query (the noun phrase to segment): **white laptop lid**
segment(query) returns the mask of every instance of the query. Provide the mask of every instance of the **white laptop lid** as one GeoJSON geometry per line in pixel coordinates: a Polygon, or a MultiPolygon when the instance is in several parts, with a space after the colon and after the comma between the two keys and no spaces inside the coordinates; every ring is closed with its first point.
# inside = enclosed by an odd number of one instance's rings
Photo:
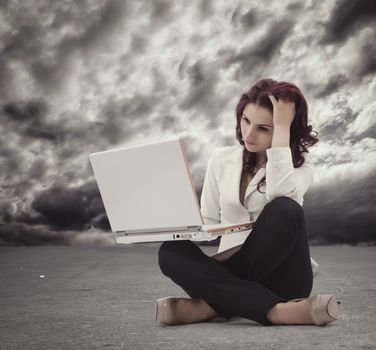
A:
{"type": "Polygon", "coordinates": [[[157,229],[202,225],[203,221],[196,193],[191,179],[182,141],[178,136],[169,140],[110,150],[90,154],[89,157],[111,227],[113,232],[137,230],[150,231],[157,229]]]}

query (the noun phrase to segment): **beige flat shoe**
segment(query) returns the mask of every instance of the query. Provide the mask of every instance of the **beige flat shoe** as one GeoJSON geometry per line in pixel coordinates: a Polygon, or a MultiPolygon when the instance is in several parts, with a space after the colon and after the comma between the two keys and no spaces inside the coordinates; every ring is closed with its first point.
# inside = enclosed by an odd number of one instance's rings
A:
{"type": "Polygon", "coordinates": [[[160,324],[169,324],[167,325],[179,324],[179,320],[178,320],[174,311],[173,305],[175,305],[178,298],[173,297],[169,296],[170,297],[165,297],[157,299],[155,303],[155,308],[156,322],[160,324]]]}
{"type": "Polygon", "coordinates": [[[289,302],[298,302],[302,300],[308,300],[310,307],[310,314],[312,318],[314,324],[320,326],[328,324],[334,321],[338,320],[338,305],[336,305],[341,303],[337,302],[334,295],[328,294],[320,294],[307,298],[302,298],[289,300],[289,302]]]}
{"type": "Polygon", "coordinates": [[[169,325],[174,325],[192,323],[201,322],[210,319],[210,316],[206,317],[205,312],[201,315],[197,308],[202,307],[200,304],[203,302],[199,299],[179,298],[170,296],[157,299],[155,303],[155,312],[156,322],[160,324],[169,325]]]}

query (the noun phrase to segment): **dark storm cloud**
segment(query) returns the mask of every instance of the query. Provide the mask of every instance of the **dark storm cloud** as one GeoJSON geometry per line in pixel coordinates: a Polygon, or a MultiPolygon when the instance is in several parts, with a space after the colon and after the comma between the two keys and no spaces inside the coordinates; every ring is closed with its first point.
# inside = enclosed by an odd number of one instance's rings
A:
{"type": "Polygon", "coordinates": [[[355,1],[351,0],[343,0],[341,1],[337,1],[332,11],[329,19],[326,25],[325,32],[322,42],[325,44],[341,43],[354,34],[354,33],[367,26],[374,26],[376,18],[376,2],[372,0],[359,0],[355,1]]]}
{"type": "Polygon", "coordinates": [[[117,144],[130,136],[141,132],[147,134],[154,125],[150,121],[150,116],[158,102],[159,98],[158,91],[151,96],[141,93],[136,93],[131,97],[116,99],[109,97],[102,105],[98,107],[97,116],[98,121],[90,122],[82,119],[79,114],[71,118],[73,122],[62,124],[65,142],[64,147],[57,151],[58,156],[62,155],[66,153],[69,157],[77,154],[77,150],[85,148],[87,152],[90,145],[90,151],[97,151],[102,150],[106,147],[117,144]]]}
{"type": "Polygon", "coordinates": [[[240,63],[240,65],[235,74],[235,79],[244,76],[252,76],[252,74],[260,65],[264,65],[270,62],[273,57],[286,39],[294,23],[287,19],[272,24],[266,35],[255,43],[253,43],[248,47],[246,47],[239,52],[229,57],[225,58],[224,63],[226,69],[233,64],[240,63]]]}
{"type": "Polygon", "coordinates": [[[182,139],[188,163],[192,166],[193,164],[197,164],[201,159],[201,149],[198,148],[194,146],[197,145],[197,141],[194,137],[187,135],[182,138],[182,139]]]}
{"type": "Polygon", "coordinates": [[[185,75],[188,76],[190,87],[187,94],[179,104],[179,109],[186,110],[194,109],[196,112],[197,118],[202,119],[202,115],[206,116],[206,120],[210,120],[210,127],[217,126],[218,120],[215,116],[220,110],[224,101],[217,101],[215,94],[215,90],[219,79],[217,70],[210,66],[210,64],[201,59],[200,59],[186,69],[185,75]]]}
{"type": "Polygon", "coordinates": [[[361,178],[345,179],[330,183],[317,189],[315,192],[311,191],[305,200],[304,207],[306,211],[309,235],[311,239],[317,242],[342,243],[376,242],[376,236],[375,232],[376,218],[375,216],[376,208],[374,199],[376,195],[376,179],[373,173],[361,178]]]}
{"type": "Polygon", "coordinates": [[[8,223],[12,221],[13,213],[13,209],[11,203],[8,202],[10,201],[0,201],[0,225],[6,223],[8,223]]]}
{"type": "Polygon", "coordinates": [[[2,109],[3,114],[8,117],[9,125],[15,130],[25,136],[37,139],[43,139],[49,141],[56,141],[59,136],[59,131],[57,126],[46,121],[46,116],[48,108],[45,102],[41,100],[29,100],[31,101],[11,102],[4,105],[2,109]]]}
{"type": "Polygon", "coordinates": [[[31,208],[35,211],[36,215],[23,212],[17,213],[12,220],[32,225],[41,224],[46,225],[49,229],[58,230],[72,230],[79,231],[90,228],[92,226],[99,228],[108,230],[109,226],[104,207],[97,185],[95,181],[91,181],[79,187],[70,187],[64,184],[55,184],[50,188],[35,194],[35,197],[31,204],[31,208]]]}
{"type": "Polygon", "coordinates": [[[13,84],[13,74],[11,70],[7,61],[1,57],[1,52],[0,55],[0,99],[6,98],[8,96],[13,92],[11,91],[13,84]]]}
{"type": "MultiPolygon", "coordinates": [[[[13,174],[16,174],[22,172],[22,167],[23,163],[19,148],[10,147],[6,141],[5,137],[0,137],[0,160],[1,172],[3,176],[8,174],[14,176],[13,174]]],[[[2,187],[3,189],[4,184],[3,182],[2,187]]]]}
{"type": "MultiPolygon", "coordinates": [[[[320,128],[318,132],[319,132],[320,139],[328,141],[334,141],[339,138],[342,139],[346,132],[346,128],[345,130],[346,125],[344,120],[333,120],[335,121],[330,121],[320,128]]],[[[341,161],[340,164],[344,163],[346,161],[341,161]]],[[[335,165],[337,164],[333,164],[331,165],[335,165]]]]}
{"type": "MultiPolygon", "coordinates": [[[[328,115],[325,122],[318,128],[319,138],[325,139],[327,141],[331,140],[336,143],[341,144],[345,143],[349,137],[345,135],[347,135],[347,128],[357,117],[359,113],[355,113],[350,107],[345,106],[339,114],[333,115],[328,115]]],[[[355,142],[354,141],[354,136],[351,136],[351,141],[355,142]]],[[[342,164],[348,160],[343,160],[342,164]]]]}
{"type": "Polygon", "coordinates": [[[286,9],[292,11],[301,10],[304,6],[303,2],[296,1],[298,2],[292,2],[287,5],[286,9]]]}
{"type": "Polygon", "coordinates": [[[165,75],[159,68],[154,66],[151,70],[151,75],[153,79],[153,86],[152,91],[167,91],[170,87],[168,83],[168,76],[165,75]]]}
{"type": "MultiPolygon", "coordinates": [[[[10,102],[5,104],[0,110],[5,118],[7,128],[15,132],[32,139],[54,142],[64,140],[64,128],[60,126],[61,121],[59,122],[48,121],[46,117],[48,112],[48,107],[44,100],[28,100],[30,101],[10,102]]],[[[27,140],[23,140],[24,142],[28,142],[27,140]]]]}
{"type": "Polygon", "coordinates": [[[293,25],[293,22],[287,19],[272,24],[265,37],[260,40],[251,50],[250,54],[263,58],[267,61],[271,59],[278,49],[280,48],[287,37],[288,34],[293,25]]]}
{"type": "Polygon", "coordinates": [[[76,231],[58,231],[52,230],[41,225],[35,227],[21,223],[7,223],[5,224],[0,224],[0,245],[15,246],[29,246],[46,245],[50,244],[53,245],[92,244],[98,244],[113,245],[115,242],[112,234],[93,229],[89,229],[86,233],[80,233],[76,231]]]}
{"type": "Polygon", "coordinates": [[[332,76],[331,76],[324,86],[320,88],[320,89],[314,96],[317,98],[319,98],[331,95],[331,94],[339,91],[342,86],[346,84],[349,80],[344,74],[337,74],[332,76]]]}
{"type": "Polygon", "coordinates": [[[200,20],[204,21],[209,19],[208,18],[213,12],[212,0],[199,0],[198,5],[197,12],[200,17],[200,20]]]}
{"type": "Polygon", "coordinates": [[[59,62],[50,62],[41,60],[35,61],[30,64],[29,70],[37,84],[46,91],[49,89],[56,91],[63,87],[66,80],[69,76],[71,68],[70,63],[68,60],[61,57],[59,62]]]}
{"type": "Polygon", "coordinates": [[[5,224],[0,224],[0,245],[14,245],[18,246],[27,245],[27,246],[51,244],[69,244],[71,240],[69,236],[65,234],[61,234],[42,227],[31,227],[30,225],[26,225],[22,223],[9,223],[5,224]]]}
{"type": "Polygon", "coordinates": [[[359,61],[357,63],[357,67],[356,65],[355,70],[358,76],[362,78],[364,76],[368,75],[372,73],[375,73],[376,69],[376,43],[375,41],[376,31],[375,29],[373,38],[368,42],[364,43],[361,48],[361,52],[359,61]]]}
{"type": "MultiPolygon", "coordinates": [[[[233,11],[231,15],[230,20],[233,26],[235,27],[237,26],[239,22],[239,18],[241,15],[241,5],[239,2],[237,8],[233,11]]],[[[226,18],[227,16],[227,15],[231,13],[231,11],[230,9],[226,11],[225,16],[226,18]]]]}
{"type": "MultiPolygon", "coordinates": [[[[17,60],[25,64],[36,81],[41,86],[55,90],[63,85],[71,70],[74,60],[71,54],[78,53],[88,56],[92,55],[98,48],[105,49],[118,26],[126,21],[127,2],[122,0],[106,1],[95,13],[84,3],[71,4],[69,9],[65,6],[58,6],[51,4],[44,6],[40,5],[39,11],[48,13],[54,19],[49,27],[43,27],[36,17],[21,17],[25,23],[19,23],[17,28],[6,33],[3,40],[5,44],[2,53],[2,57],[7,60],[17,60]],[[60,39],[61,35],[57,30],[63,24],[72,28],[73,32],[60,39]],[[58,44],[52,43],[45,37],[49,30],[55,30],[58,44]],[[51,51],[47,58],[45,51],[51,51]]],[[[16,21],[18,17],[16,9],[9,13],[11,20],[16,21]]]]}
{"type": "Polygon", "coordinates": [[[202,61],[198,61],[190,67],[187,71],[189,78],[190,78],[190,82],[192,86],[200,86],[204,84],[207,80],[204,74],[205,74],[204,70],[203,63],[202,61]]]}
{"type": "Polygon", "coordinates": [[[47,168],[46,161],[43,159],[39,158],[34,161],[33,162],[29,169],[28,174],[31,179],[43,179],[47,172],[47,168]]]}
{"type": "MultiPolygon", "coordinates": [[[[19,141],[26,145],[33,141],[41,143],[45,141],[56,147],[55,152],[56,158],[59,162],[63,162],[77,155],[77,150],[97,143],[100,147],[104,147],[103,143],[110,145],[114,144],[133,132],[133,128],[142,124],[142,117],[146,117],[148,113],[152,110],[155,99],[140,95],[136,95],[128,99],[115,102],[111,100],[107,101],[98,113],[100,122],[90,122],[84,119],[77,113],[68,115],[55,119],[50,118],[49,112],[49,108],[43,100],[35,100],[16,102],[10,102],[4,105],[1,109],[1,113],[3,121],[3,125],[7,130],[25,136],[19,141]],[[98,144],[98,137],[102,142],[98,144]]],[[[2,152],[11,152],[6,159],[7,166],[10,171],[16,164],[20,160],[16,158],[16,153],[6,148],[2,152]]],[[[148,128],[146,122],[145,124],[145,132],[148,128]]]]}
{"type": "Polygon", "coordinates": [[[244,28],[245,29],[249,29],[253,27],[258,23],[258,19],[257,12],[255,9],[250,9],[249,11],[244,14],[245,15],[240,16],[239,21],[244,28]]]}
{"type": "MultiPolygon", "coordinates": [[[[158,94],[152,97],[137,94],[129,98],[116,101],[108,100],[98,113],[99,122],[90,122],[82,118],[78,113],[62,116],[52,119],[49,115],[49,108],[43,100],[34,100],[8,103],[2,107],[3,126],[7,130],[23,136],[20,140],[19,149],[7,147],[4,140],[0,152],[0,162],[4,176],[5,183],[13,183],[18,191],[22,196],[30,185],[30,181],[39,179],[48,173],[46,165],[42,160],[31,160],[27,165],[21,155],[23,146],[33,145],[33,150],[38,144],[41,152],[44,146],[42,142],[47,142],[47,145],[54,147],[54,165],[59,169],[63,169],[68,182],[69,170],[66,165],[69,160],[77,156],[79,150],[88,153],[101,150],[118,143],[126,137],[139,131],[147,133],[153,126],[148,116],[152,111],[158,99],[158,94]],[[18,180],[13,174],[28,174],[27,180],[18,180]]],[[[71,171],[70,178],[76,177],[71,171]]],[[[81,173],[80,176],[90,175],[81,173]]]]}
{"type": "Polygon", "coordinates": [[[122,0],[115,0],[104,2],[104,5],[96,19],[91,24],[83,33],[70,36],[61,41],[58,47],[58,53],[64,56],[78,49],[88,53],[93,49],[97,49],[99,47],[105,47],[107,42],[120,23],[126,19],[126,1],[122,0]]]}
{"type": "Polygon", "coordinates": [[[158,101],[158,97],[156,94],[151,96],[147,94],[137,93],[130,98],[123,101],[123,107],[122,111],[125,116],[134,117],[135,119],[145,117],[152,111],[155,105],[158,101]]]}
{"type": "MultiPolygon", "coordinates": [[[[251,29],[255,28],[264,21],[266,17],[270,16],[270,13],[262,10],[258,7],[247,8],[246,10],[242,11],[242,5],[240,2],[237,7],[231,14],[230,20],[232,25],[236,28],[240,27],[243,32],[247,34],[251,34],[251,32],[247,32],[251,29]]],[[[225,16],[226,18],[230,11],[231,10],[227,10],[225,16]]]]}
{"type": "Polygon", "coordinates": [[[34,75],[38,81],[42,84],[46,81],[46,77],[52,76],[50,83],[57,83],[59,79],[63,79],[71,64],[70,59],[71,54],[78,51],[87,56],[94,53],[98,48],[105,49],[112,35],[122,21],[126,20],[125,14],[126,10],[126,1],[120,0],[106,2],[101,10],[97,19],[81,34],[72,35],[62,40],[58,46],[56,52],[57,62],[51,66],[47,63],[35,64],[33,68],[34,75]]]}
{"type": "Polygon", "coordinates": [[[81,197],[72,189],[55,187],[36,195],[37,196],[31,204],[31,208],[41,215],[52,227],[60,229],[61,228],[77,227],[77,229],[82,229],[83,223],[86,222],[85,203],[81,197]]]}
{"type": "Polygon", "coordinates": [[[183,57],[185,58],[180,62],[178,69],[178,75],[181,80],[185,77],[186,68],[187,64],[187,57],[183,57]]]}
{"type": "Polygon", "coordinates": [[[98,113],[100,122],[96,122],[94,128],[96,129],[102,140],[106,140],[108,144],[114,144],[118,142],[125,135],[131,134],[132,130],[132,124],[130,119],[128,123],[126,121],[127,115],[122,113],[124,109],[122,104],[117,102],[107,101],[107,103],[102,107],[100,112],[98,113]]]}
{"type": "Polygon", "coordinates": [[[146,50],[149,40],[148,36],[141,33],[132,33],[130,42],[130,51],[134,54],[138,54],[142,53],[146,50]]]}
{"type": "Polygon", "coordinates": [[[177,116],[167,115],[165,115],[159,120],[161,128],[163,131],[174,129],[177,127],[177,116]]]}
{"type": "Polygon", "coordinates": [[[43,34],[42,29],[34,25],[27,24],[20,26],[13,36],[8,34],[10,36],[4,38],[5,44],[2,53],[5,57],[14,59],[23,60],[28,59],[33,57],[37,57],[41,55],[42,49],[42,41],[41,37],[43,34]]]}
{"type": "Polygon", "coordinates": [[[156,0],[151,2],[151,6],[150,19],[151,25],[157,30],[159,26],[163,26],[167,24],[173,17],[171,5],[172,4],[168,1],[160,0],[156,0]]]}
{"type": "Polygon", "coordinates": [[[39,122],[44,119],[47,111],[47,106],[43,101],[37,100],[32,100],[34,101],[29,101],[25,103],[10,103],[6,104],[3,108],[4,113],[9,117],[17,121],[39,122]]]}
{"type": "Polygon", "coordinates": [[[117,143],[129,135],[137,133],[138,130],[146,134],[153,126],[149,117],[158,102],[158,91],[153,96],[140,93],[136,93],[131,97],[118,100],[115,101],[111,98],[104,104],[98,114],[100,122],[97,122],[95,127],[97,130],[98,135],[108,141],[109,144],[113,144],[117,143]]]}

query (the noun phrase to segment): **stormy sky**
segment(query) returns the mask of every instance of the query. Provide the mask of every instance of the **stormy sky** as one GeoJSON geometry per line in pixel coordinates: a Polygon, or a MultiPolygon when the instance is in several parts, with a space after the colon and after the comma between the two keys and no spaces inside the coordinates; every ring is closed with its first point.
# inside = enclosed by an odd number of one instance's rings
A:
{"type": "Polygon", "coordinates": [[[305,196],[304,204],[311,241],[352,243],[376,241],[375,227],[376,169],[376,77],[376,44],[375,39],[376,3],[370,0],[312,1],[118,1],[46,1],[0,0],[0,244],[65,244],[109,241],[109,235],[102,232],[109,229],[103,206],[88,158],[89,153],[176,135],[184,136],[193,180],[200,195],[208,158],[215,148],[235,144],[235,106],[242,92],[261,78],[290,81],[301,89],[309,104],[309,121],[321,141],[310,149],[315,163],[314,183],[305,196]]]}

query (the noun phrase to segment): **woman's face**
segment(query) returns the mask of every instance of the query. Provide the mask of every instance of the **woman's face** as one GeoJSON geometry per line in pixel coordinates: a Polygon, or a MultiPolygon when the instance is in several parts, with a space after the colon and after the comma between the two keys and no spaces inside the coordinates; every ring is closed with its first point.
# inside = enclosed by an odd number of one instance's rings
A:
{"type": "Polygon", "coordinates": [[[271,147],[273,132],[273,118],[272,114],[268,109],[264,108],[252,103],[248,103],[245,108],[241,120],[241,131],[245,146],[248,151],[256,153],[263,154],[265,150],[271,147]]]}

